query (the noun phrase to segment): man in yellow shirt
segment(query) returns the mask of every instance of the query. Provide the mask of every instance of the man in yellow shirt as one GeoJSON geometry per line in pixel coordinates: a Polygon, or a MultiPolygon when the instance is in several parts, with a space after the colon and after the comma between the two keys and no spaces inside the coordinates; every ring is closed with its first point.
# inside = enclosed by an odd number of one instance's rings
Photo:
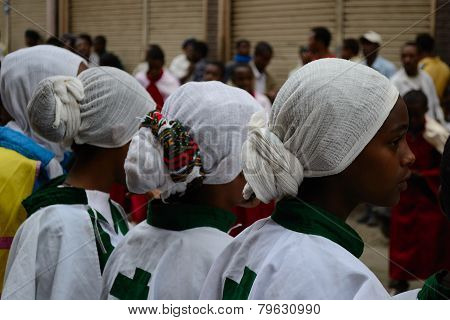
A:
{"type": "Polygon", "coordinates": [[[429,74],[433,81],[436,88],[437,93],[440,100],[442,100],[446,88],[449,84],[450,74],[450,70],[449,66],[438,57],[435,53],[435,42],[433,38],[429,34],[423,33],[425,34],[420,34],[416,37],[416,41],[419,53],[420,59],[420,64],[421,68],[429,74]]]}

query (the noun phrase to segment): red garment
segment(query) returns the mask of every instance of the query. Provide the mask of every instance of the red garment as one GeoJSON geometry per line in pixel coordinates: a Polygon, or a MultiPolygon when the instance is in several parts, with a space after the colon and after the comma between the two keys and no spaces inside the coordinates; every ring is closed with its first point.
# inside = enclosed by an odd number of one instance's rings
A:
{"type": "Polygon", "coordinates": [[[151,77],[149,72],[147,73],[147,77],[149,81],[149,84],[146,89],[149,93],[155,102],[156,104],[156,109],[157,111],[161,111],[162,107],[163,107],[164,101],[163,97],[156,85],[156,84],[162,77],[164,72],[162,68],[161,71],[159,75],[155,78],[151,77]]]}
{"type": "Polygon", "coordinates": [[[258,220],[269,217],[274,210],[275,206],[275,202],[273,201],[268,204],[261,203],[261,204],[254,208],[249,209],[240,207],[234,207],[233,212],[237,218],[236,225],[242,224],[242,226],[237,227],[233,229],[230,233],[231,236],[235,236],[237,235],[246,228],[258,220]]]}
{"type": "Polygon", "coordinates": [[[128,219],[136,223],[136,224],[146,219],[148,198],[144,195],[140,195],[132,194],[126,199],[126,195],[128,191],[125,186],[118,184],[114,184],[110,191],[110,195],[111,199],[121,205],[125,212],[130,215],[128,219]]]}
{"type": "Polygon", "coordinates": [[[425,279],[440,269],[450,269],[450,223],[441,211],[438,203],[437,194],[439,186],[439,171],[440,155],[421,135],[414,137],[408,132],[407,137],[408,144],[416,157],[416,161],[411,169],[423,178],[411,179],[408,183],[408,189],[401,194],[400,202],[392,209],[391,220],[390,251],[390,278],[396,280],[412,280],[418,278],[425,279]]]}

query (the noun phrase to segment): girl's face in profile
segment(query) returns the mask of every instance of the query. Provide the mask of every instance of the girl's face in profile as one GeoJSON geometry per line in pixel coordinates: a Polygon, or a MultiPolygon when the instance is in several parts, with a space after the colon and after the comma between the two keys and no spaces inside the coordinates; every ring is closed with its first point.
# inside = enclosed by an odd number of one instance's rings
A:
{"type": "Polygon", "coordinates": [[[370,203],[375,205],[388,207],[393,206],[399,201],[401,192],[406,190],[407,186],[407,180],[411,174],[410,167],[415,161],[415,157],[408,145],[406,139],[406,134],[408,130],[409,119],[407,108],[403,100],[399,98],[383,125],[374,137],[355,160],[342,174],[344,180],[343,187],[347,189],[349,196],[354,197],[360,202],[370,203]]]}

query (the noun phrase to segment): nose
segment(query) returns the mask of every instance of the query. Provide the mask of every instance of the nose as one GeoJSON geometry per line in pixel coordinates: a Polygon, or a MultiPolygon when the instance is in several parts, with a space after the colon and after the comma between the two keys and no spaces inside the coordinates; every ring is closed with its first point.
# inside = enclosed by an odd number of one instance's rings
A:
{"type": "Polygon", "coordinates": [[[411,150],[407,142],[405,144],[405,149],[402,155],[401,161],[401,165],[404,166],[408,167],[415,163],[416,158],[412,151],[411,150]]]}

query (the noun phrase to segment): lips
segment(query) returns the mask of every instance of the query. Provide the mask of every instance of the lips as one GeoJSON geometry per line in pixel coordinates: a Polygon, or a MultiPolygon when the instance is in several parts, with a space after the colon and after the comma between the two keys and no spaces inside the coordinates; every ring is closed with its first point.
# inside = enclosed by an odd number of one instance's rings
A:
{"type": "Polygon", "coordinates": [[[400,191],[402,192],[406,190],[408,185],[407,182],[411,176],[411,171],[408,171],[408,172],[404,178],[399,182],[398,186],[400,191]]]}

